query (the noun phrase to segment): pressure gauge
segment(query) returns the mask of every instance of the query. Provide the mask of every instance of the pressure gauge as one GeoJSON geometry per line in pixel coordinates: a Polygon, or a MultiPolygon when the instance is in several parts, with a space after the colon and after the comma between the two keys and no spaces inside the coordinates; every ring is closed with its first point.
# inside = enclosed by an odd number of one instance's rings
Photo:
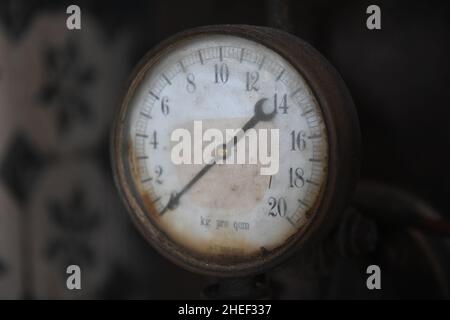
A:
{"type": "Polygon", "coordinates": [[[151,244],[166,257],[192,271],[223,276],[240,276],[263,271],[275,265],[307,243],[326,233],[346,204],[359,169],[359,129],[353,103],[339,75],[317,51],[300,39],[281,31],[262,27],[225,25],[198,28],[177,34],[152,50],[139,65],[118,111],[113,137],[113,165],[117,185],[135,223],[151,244]]]}

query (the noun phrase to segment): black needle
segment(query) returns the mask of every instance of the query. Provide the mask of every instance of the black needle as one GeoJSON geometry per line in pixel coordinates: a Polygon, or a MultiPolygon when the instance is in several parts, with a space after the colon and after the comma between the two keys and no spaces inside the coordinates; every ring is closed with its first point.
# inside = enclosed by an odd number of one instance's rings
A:
{"type": "MultiPolygon", "coordinates": [[[[162,215],[169,209],[175,208],[178,204],[180,197],[185,193],[203,176],[216,164],[216,161],[211,162],[213,163],[208,164],[201,169],[191,180],[188,184],[177,193],[171,195],[170,200],[164,208],[160,213],[162,215]]],[[[249,129],[255,126],[258,122],[263,121],[268,121],[272,119],[276,113],[276,109],[269,113],[264,113],[263,105],[267,98],[262,98],[256,102],[254,109],[254,113],[253,117],[248,120],[241,129],[245,133],[249,129]]],[[[229,143],[237,144],[237,136],[235,136],[229,143]]]]}

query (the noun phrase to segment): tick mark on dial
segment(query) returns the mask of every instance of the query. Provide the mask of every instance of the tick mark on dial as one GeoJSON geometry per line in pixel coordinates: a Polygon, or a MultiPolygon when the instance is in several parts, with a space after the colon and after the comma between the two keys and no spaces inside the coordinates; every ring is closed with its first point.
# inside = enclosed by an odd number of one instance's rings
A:
{"type": "Polygon", "coordinates": [[[142,180],[141,179],[141,183],[145,183],[151,181],[152,181],[153,178],[150,177],[142,180]]]}
{"type": "Polygon", "coordinates": [[[312,162],[320,162],[323,160],[319,159],[310,158],[309,161],[312,162]]]}
{"type": "Polygon", "coordinates": [[[307,179],[306,182],[310,184],[312,184],[316,186],[318,186],[320,185],[316,182],[309,179],[307,179]]]}
{"type": "Polygon", "coordinates": [[[300,199],[298,199],[298,202],[305,207],[308,207],[308,204],[302,200],[300,199]]]}
{"type": "Polygon", "coordinates": [[[223,60],[223,53],[222,46],[220,46],[219,49],[219,57],[221,63],[223,60]]]}
{"type": "Polygon", "coordinates": [[[171,82],[165,74],[163,72],[162,76],[166,81],[169,85],[173,84],[171,82]]]}
{"type": "Polygon", "coordinates": [[[137,137],[148,138],[148,135],[137,133],[136,135],[137,137]]]}
{"type": "Polygon", "coordinates": [[[198,52],[199,59],[201,64],[202,64],[203,66],[204,62],[200,49],[198,52]]]}
{"type": "Polygon", "coordinates": [[[317,134],[309,136],[306,138],[311,139],[317,139],[322,137],[322,135],[320,134],[317,134]]]}
{"type": "Polygon", "coordinates": [[[180,60],[179,59],[179,64],[181,68],[184,73],[186,72],[186,69],[182,61],[180,60]]]}
{"type": "Polygon", "coordinates": [[[240,56],[239,60],[241,64],[243,62],[244,52],[244,48],[241,48],[240,56]]]}
{"type": "Polygon", "coordinates": [[[284,73],[285,71],[285,69],[283,69],[278,76],[277,75],[276,81],[279,81],[284,73]]]}
{"type": "Polygon", "coordinates": [[[299,88],[297,89],[289,95],[292,97],[293,97],[303,89],[301,88],[299,88]]]}
{"type": "Polygon", "coordinates": [[[138,156],[137,159],[139,160],[143,160],[148,159],[148,156],[138,156]]]}
{"type": "Polygon", "coordinates": [[[261,69],[265,62],[266,57],[264,55],[259,65],[258,69],[261,70],[261,69]]]}
{"type": "Polygon", "coordinates": [[[147,118],[152,119],[152,117],[150,115],[143,112],[140,112],[141,115],[147,118]]]}
{"type": "Polygon", "coordinates": [[[149,94],[153,96],[155,99],[159,100],[160,99],[159,96],[158,96],[151,91],[149,91],[149,94]]]}
{"type": "Polygon", "coordinates": [[[268,189],[270,189],[271,188],[272,178],[274,176],[271,175],[270,177],[268,189]]]}
{"type": "Polygon", "coordinates": [[[290,217],[286,217],[286,220],[294,227],[296,227],[295,223],[292,221],[290,217]]]}
{"type": "Polygon", "coordinates": [[[301,115],[302,116],[304,116],[314,111],[314,109],[312,108],[308,110],[303,112],[301,115]]]}

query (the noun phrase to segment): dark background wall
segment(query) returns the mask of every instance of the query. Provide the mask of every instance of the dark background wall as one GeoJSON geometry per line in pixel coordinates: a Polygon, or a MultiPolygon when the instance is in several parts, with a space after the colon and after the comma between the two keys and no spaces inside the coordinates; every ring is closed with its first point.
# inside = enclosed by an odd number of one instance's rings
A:
{"type": "MultiPolygon", "coordinates": [[[[0,298],[181,298],[198,297],[209,279],[180,270],[156,254],[141,238],[130,222],[113,185],[109,163],[108,138],[115,107],[133,66],[154,45],[174,33],[194,26],[229,23],[267,25],[271,24],[270,1],[173,1],[75,1],[82,9],[82,31],[68,31],[65,27],[67,1],[5,0],[0,3],[0,298]],[[74,262],[82,267],[84,288],[80,293],[65,290],[65,266],[74,262]]],[[[424,200],[447,218],[449,213],[450,177],[448,166],[450,162],[449,49],[450,32],[448,14],[450,7],[445,1],[314,1],[291,1],[288,12],[293,33],[314,45],[339,71],[350,89],[358,111],[363,141],[362,179],[380,181],[407,191],[424,200]],[[372,31],[366,29],[366,7],[377,3],[382,9],[382,30],[372,31]]],[[[274,273],[281,298],[359,297],[360,287],[351,283],[364,276],[363,264],[349,262],[357,276],[342,272],[335,265],[322,275],[302,273],[295,268],[294,260],[274,273]]],[[[389,296],[401,298],[405,292],[397,288],[389,291],[389,296]]],[[[430,269],[420,267],[414,277],[426,277],[430,269]]],[[[447,257],[446,241],[441,242],[438,251],[447,257]]],[[[409,245],[401,241],[396,243],[402,253],[409,245]]]]}

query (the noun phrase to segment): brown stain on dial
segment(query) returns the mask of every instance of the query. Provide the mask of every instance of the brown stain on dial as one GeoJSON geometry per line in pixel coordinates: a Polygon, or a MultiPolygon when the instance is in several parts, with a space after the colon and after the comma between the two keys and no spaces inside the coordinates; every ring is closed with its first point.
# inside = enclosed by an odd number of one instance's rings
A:
{"type": "MultiPolygon", "coordinates": [[[[199,206],[213,210],[217,208],[229,210],[240,210],[249,211],[253,209],[264,196],[269,182],[270,176],[260,175],[261,164],[216,164],[201,180],[197,182],[185,196],[199,206]]],[[[249,119],[245,118],[227,118],[225,119],[206,119],[202,121],[203,131],[212,128],[218,129],[225,135],[225,129],[239,129],[249,119]]],[[[178,178],[182,185],[188,183],[204,166],[204,164],[181,164],[176,166],[176,173],[178,178]]],[[[188,130],[194,137],[194,122],[187,122],[176,127],[188,130]]],[[[246,160],[248,161],[249,150],[247,137],[246,140],[246,160]]],[[[264,126],[257,126],[263,128],[271,129],[271,124],[264,124],[264,126]]],[[[204,144],[204,146],[210,142],[204,144]]]]}
{"type": "Polygon", "coordinates": [[[133,143],[129,141],[128,146],[128,154],[131,165],[130,167],[132,171],[133,180],[135,181],[135,186],[140,197],[144,207],[144,211],[148,218],[154,219],[159,217],[159,211],[156,205],[155,199],[152,194],[143,188],[140,182],[139,167],[139,162],[137,158],[135,149],[133,143]]]}
{"type": "MultiPolygon", "coordinates": [[[[248,241],[240,232],[233,229],[233,221],[229,221],[230,225],[227,230],[214,230],[213,240],[203,241],[176,230],[170,221],[165,221],[160,214],[161,209],[164,205],[159,206],[152,192],[143,188],[140,182],[139,163],[133,143],[129,142],[128,151],[133,178],[143,206],[144,212],[149,220],[159,229],[166,240],[161,240],[175,243],[178,249],[209,263],[238,263],[263,258],[273,252],[277,247],[282,246],[284,242],[273,248],[264,247],[248,241]]],[[[202,178],[202,183],[195,185],[184,197],[189,201],[193,201],[202,206],[213,210],[217,208],[232,210],[236,208],[250,210],[263,198],[269,184],[270,176],[260,176],[260,165],[233,165],[218,165],[202,178]]],[[[177,165],[176,173],[182,184],[188,182],[192,176],[200,170],[204,165],[177,165]]],[[[203,131],[210,127],[237,128],[236,122],[245,122],[246,119],[220,119],[206,121],[203,131]]],[[[164,215],[171,214],[168,210],[164,215]]]]}
{"type": "MultiPolygon", "coordinates": [[[[237,262],[257,257],[260,253],[258,250],[245,250],[252,247],[246,240],[233,234],[233,230],[215,230],[214,241],[201,241],[197,239],[193,239],[178,232],[169,221],[164,221],[160,213],[160,208],[157,207],[154,196],[149,191],[144,189],[140,183],[139,164],[132,141],[129,145],[128,153],[131,164],[132,175],[143,206],[143,210],[147,217],[167,238],[174,242],[184,250],[192,255],[212,263],[237,262]]],[[[164,214],[171,214],[169,211],[164,214]]]]}

